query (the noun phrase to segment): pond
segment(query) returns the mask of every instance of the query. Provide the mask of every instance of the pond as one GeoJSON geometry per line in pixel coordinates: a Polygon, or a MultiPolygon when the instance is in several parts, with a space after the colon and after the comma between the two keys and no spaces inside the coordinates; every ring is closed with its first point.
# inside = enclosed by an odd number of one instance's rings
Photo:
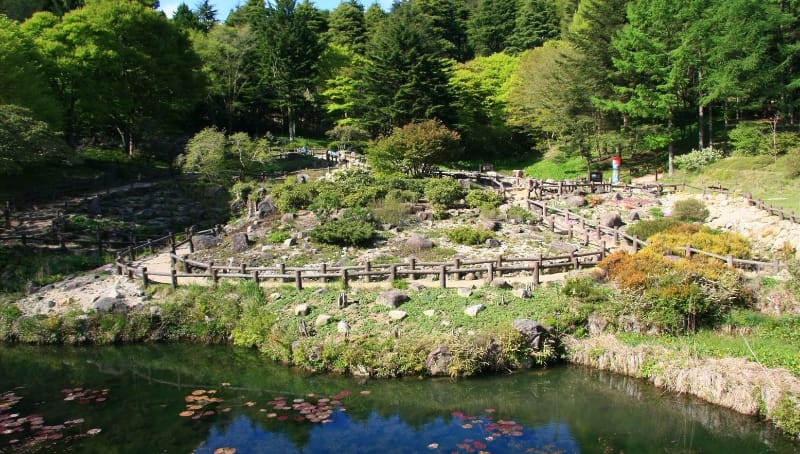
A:
{"type": "Polygon", "coordinates": [[[144,453],[341,453],[505,453],[788,453],[800,451],[799,445],[784,437],[764,422],[687,397],[668,394],[641,381],[573,366],[565,366],[471,379],[418,379],[376,380],[305,373],[266,361],[256,351],[222,346],[180,345],[135,345],[131,346],[78,348],[60,347],[0,346],[0,452],[144,453]]]}

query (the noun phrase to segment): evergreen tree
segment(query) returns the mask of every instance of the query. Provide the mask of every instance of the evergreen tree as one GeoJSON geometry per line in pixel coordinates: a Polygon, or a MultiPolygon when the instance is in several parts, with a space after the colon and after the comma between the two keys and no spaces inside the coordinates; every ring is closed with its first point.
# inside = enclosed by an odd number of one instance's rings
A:
{"type": "Polygon", "coordinates": [[[469,44],[467,36],[467,24],[469,16],[469,11],[461,0],[416,0],[411,3],[418,13],[429,17],[432,25],[431,36],[442,40],[445,47],[445,56],[460,62],[464,62],[472,58],[473,52],[469,44]]]}
{"type": "Polygon", "coordinates": [[[196,5],[196,16],[201,30],[207,33],[214,25],[217,21],[216,19],[217,11],[214,7],[208,0],[203,0],[196,5]]]}
{"type": "Polygon", "coordinates": [[[331,11],[328,21],[328,41],[332,44],[350,48],[357,53],[363,54],[367,42],[366,34],[367,34],[364,16],[364,7],[356,0],[347,0],[340,3],[335,9],[331,11]]]}
{"type": "Polygon", "coordinates": [[[509,38],[506,52],[517,55],[527,49],[543,45],[545,41],[558,38],[560,34],[560,22],[554,0],[524,0],[516,16],[516,25],[513,32],[509,38]]]}
{"type": "Polygon", "coordinates": [[[404,125],[412,121],[436,118],[446,122],[450,119],[448,80],[449,63],[443,58],[444,50],[439,40],[431,40],[428,35],[432,25],[427,17],[415,13],[413,8],[408,3],[398,3],[376,32],[367,49],[367,62],[359,71],[364,93],[359,106],[368,127],[374,133],[388,133],[392,128],[404,125]]]}
{"type": "Polygon", "coordinates": [[[197,17],[185,3],[178,4],[178,6],[172,16],[172,20],[176,27],[182,30],[200,30],[202,27],[197,17]]]}
{"type": "Polygon", "coordinates": [[[517,8],[517,0],[480,0],[469,21],[469,40],[477,55],[487,56],[493,53],[504,51],[509,39],[514,31],[517,8]]]}
{"type": "Polygon", "coordinates": [[[380,6],[377,2],[373,2],[366,10],[364,15],[364,19],[367,36],[371,37],[379,27],[382,22],[387,18],[387,14],[380,6]]]}

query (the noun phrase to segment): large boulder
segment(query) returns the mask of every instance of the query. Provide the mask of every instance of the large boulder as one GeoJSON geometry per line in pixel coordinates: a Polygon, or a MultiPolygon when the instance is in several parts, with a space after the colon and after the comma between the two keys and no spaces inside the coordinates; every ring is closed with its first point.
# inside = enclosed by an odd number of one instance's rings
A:
{"type": "Polygon", "coordinates": [[[494,238],[488,238],[484,243],[487,247],[492,248],[497,248],[501,246],[501,242],[494,238]]]}
{"type": "Polygon", "coordinates": [[[431,376],[450,376],[449,366],[453,356],[448,347],[444,345],[439,345],[429,352],[425,361],[425,366],[431,376]]]}
{"type": "Polygon", "coordinates": [[[512,323],[512,325],[523,337],[530,346],[535,350],[540,350],[548,334],[548,332],[546,328],[538,322],[530,319],[515,319],[512,323]]]}
{"type": "Polygon", "coordinates": [[[433,247],[433,242],[429,239],[423,236],[418,234],[414,234],[407,239],[406,244],[410,249],[416,250],[429,249],[433,247]]]}
{"type": "Polygon", "coordinates": [[[475,304],[477,305],[472,305],[464,309],[464,313],[469,316],[472,317],[476,317],[478,313],[486,307],[482,304],[475,304]]]}
{"type": "Polygon", "coordinates": [[[243,252],[249,248],[249,240],[246,233],[242,232],[232,234],[231,239],[231,249],[236,252],[243,252]]]}
{"type": "Polygon", "coordinates": [[[94,310],[100,313],[119,313],[124,314],[128,312],[128,307],[122,300],[114,298],[108,296],[104,296],[99,298],[94,302],[92,306],[94,310]]]}
{"type": "Polygon", "coordinates": [[[566,198],[566,204],[570,207],[582,207],[587,205],[588,203],[585,197],[580,195],[572,195],[566,198]]]}
{"type": "Polygon", "coordinates": [[[219,245],[220,242],[218,238],[213,235],[207,234],[202,234],[198,235],[193,235],[191,239],[192,245],[195,250],[203,250],[210,249],[219,245]]]}
{"type": "Polygon", "coordinates": [[[260,202],[257,207],[258,214],[259,218],[265,217],[277,211],[277,207],[274,204],[271,199],[267,199],[260,202]]]}
{"type": "Polygon", "coordinates": [[[383,305],[392,309],[394,309],[404,302],[408,301],[410,299],[407,294],[399,290],[390,290],[380,293],[376,299],[376,303],[383,305]]]}
{"type": "Polygon", "coordinates": [[[617,212],[610,212],[603,214],[600,220],[600,224],[605,227],[611,228],[620,227],[624,225],[624,223],[619,213],[617,212]]]}

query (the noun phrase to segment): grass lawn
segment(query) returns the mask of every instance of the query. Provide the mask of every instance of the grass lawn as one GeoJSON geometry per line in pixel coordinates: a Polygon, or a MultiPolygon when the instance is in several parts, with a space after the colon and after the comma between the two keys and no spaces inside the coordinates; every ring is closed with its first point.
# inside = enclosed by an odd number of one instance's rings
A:
{"type": "Polygon", "coordinates": [[[721,357],[726,356],[739,357],[758,362],[767,367],[784,367],[795,375],[800,377],[800,316],[796,315],[776,317],[767,316],[754,311],[734,311],[729,317],[730,326],[736,327],[727,332],[718,330],[702,329],[696,333],[679,336],[651,336],[629,333],[621,333],[616,336],[628,345],[655,344],[685,352],[700,357],[721,357]]]}

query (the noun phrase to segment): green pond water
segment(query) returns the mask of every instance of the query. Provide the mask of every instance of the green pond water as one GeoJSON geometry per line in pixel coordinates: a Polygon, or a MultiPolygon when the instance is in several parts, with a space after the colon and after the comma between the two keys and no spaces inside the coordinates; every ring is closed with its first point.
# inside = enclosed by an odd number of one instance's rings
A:
{"type": "Polygon", "coordinates": [[[460,453],[465,452],[514,453],[800,453],[800,446],[761,421],[687,397],[666,393],[638,380],[571,366],[471,379],[418,379],[376,380],[306,373],[268,362],[255,351],[218,346],[180,345],[136,345],[132,346],[79,348],[59,347],[0,346],[0,452],[145,453],[299,453],[460,453]]]}

